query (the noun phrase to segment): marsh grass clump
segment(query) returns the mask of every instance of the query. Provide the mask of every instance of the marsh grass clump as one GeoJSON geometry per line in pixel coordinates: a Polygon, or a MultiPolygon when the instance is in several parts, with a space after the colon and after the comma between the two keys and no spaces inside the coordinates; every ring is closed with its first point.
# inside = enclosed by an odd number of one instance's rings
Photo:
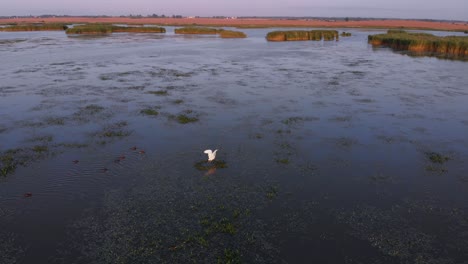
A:
{"type": "Polygon", "coordinates": [[[64,118],[54,117],[50,117],[45,119],[45,123],[48,125],[63,126],[65,123],[64,118]]]}
{"type": "Polygon", "coordinates": [[[349,32],[343,32],[339,35],[343,37],[349,37],[353,35],[349,32]]]}
{"type": "Polygon", "coordinates": [[[222,38],[245,38],[248,36],[244,33],[239,31],[223,30],[219,32],[219,36],[222,38]]]}
{"type": "Polygon", "coordinates": [[[219,264],[238,264],[242,263],[241,258],[241,256],[239,250],[228,249],[224,249],[224,253],[222,257],[218,257],[217,262],[219,264]]]}
{"type": "Polygon", "coordinates": [[[0,157],[0,175],[5,177],[6,176],[9,174],[13,173],[16,169],[17,165],[17,163],[14,159],[13,155],[9,154],[5,154],[1,156],[0,157]]]}
{"type": "Polygon", "coordinates": [[[99,134],[100,137],[111,138],[120,138],[129,136],[131,133],[130,131],[126,130],[124,130],[124,127],[128,126],[128,123],[125,121],[120,121],[122,122],[117,122],[108,126],[104,129],[104,131],[99,134]]]}
{"type": "Polygon", "coordinates": [[[214,35],[219,33],[224,30],[220,29],[213,28],[207,27],[181,27],[183,28],[178,28],[173,31],[177,34],[207,34],[214,35]]]}
{"type": "Polygon", "coordinates": [[[211,169],[221,169],[226,168],[228,167],[226,161],[222,160],[214,160],[210,162],[203,160],[205,161],[200,161],[195,163],[194,166],[197,170],[202,171],[207,171],[211,169]]]}
{"type": "Polygon", "coordinates": [[[37,145],[33,147],[32,150],[33,151],[37,153],[43,153],[48,151],[48,147],[44,145],[37,145]]]}
{"type": "Polygon", "coordinates": [[[40,137],[35,137],[28,140],[28,141],[33,142],[52,142],[53,140],[53,136],[38,136],[40,137]]]}
{"type": "Polygon", "coordinates": [[[115,33],[121,32],[136,33],[166,33],[166,29],[162,27],[153,27],[155,26],[149,27],[141,27],[143,26],[138,27],[130,26],[126,27],[118,26],[112,26],[112,32],[115,33]]]}
{"type": "Polygon", "coordinates": [[[191,123],[199,121],[200,120],[196,117],[190,117],[184,114],[180,114],[176,116],[176,120],[181,124],[184,124],[191,123]]]}
{"type": "Polygon", "coordinates": [[[266,197],[270,200],[274,199],[278,194],[278,188],[274,186],[270,186],[267,190],[266,193],[266,197]]]}
{"type": "Polygon", "coordinates": [[[91,104],[86,106],[82,109],[88,114],[90,114],[92,115],[100,112],[104,110],[105,108],[101,106],[95,104],[91,104]]]}
{"type": "Polygon", "coordinates": [[[279,159],[276,159],[276,162],[280,164],[284,164],[285,165],[290,163],[288,162],[290,162],[288,158],[283,158],[279,159]]]}
{"type": "Polygon", "coordinates": [[[175,104],[181,104],[185,101],[181,99],[177,99],[172,102],[175,104]]]}
{"type": "Polygon", "coordinates": [[[468,37],[464,36],[451,36],[441,37],[426,33],[409,33],[405,31],[400,31],[390,30],[385,34],[369,35],[368,38],[369,43],[374,46],[386,46],[398,51],[408,51],[416,55],[421,55],[436,56],[457,59],[468,59],[468,37]]]}
{"type": "Polygon", "coordinates": [[[308,41],[306,40],[319,41],[323,40],[327,41],[331,41],[335,40],[338,41],[339,37],[338,31],[334,30],[313,30],[309,31],[299,30],[293,31],[277,31],[269,32],[265,38],[269,41],[308,41]]]}
{"type": "Polygon", "coordinates": [[[281,121],[283,124],[287,125],[291,125],[303,122],[304,120],[304,118],[300,117],[291,117],[281,121]]]}
{"type": "Polygon", "coordinates": [[[73,28],[69,28],[66,30],[66,34],[108,34],[112,33],[112,25],[108,24],[88,24],[84,25],[74,26],[73,28]]]}
{"type": "Polygon", "coordinates": [[[66,24],[54,23],[47,23],[43,24],[19,24],[6,27],[0,27],[0,31],[16,32],[25,31],[63,31],[68,29],[68,27],[66,24]]]}
{"type": "Polygon", "coordinates": [[[145,108],[140,111],[140,113],[144,115],[155,116],[159,115],[159,113],[156,109],[152,108],[145,108]]]}
{"type": "Polygon", "coordinates": [[[83,25],[75,26],[66,30],[66,34],[106,34],[126,32],[131,33],[164,33],[166,32],[165,28],[159,27],[134,27],[130,26],[126,27],[120,26],[116,26],[109,24],[101,24],[94,23],[88,24],[83,25]]]}
{"type": "Polygon", "coordinates": [[[427,151],[426,156],[432,163],[443,164],[450,160],[450,158],[439,153],[435,152],[428,152],[427,151]]]}
{"type": "Polygon", "coordinates": [[[152,94],[160,96],[163,96],[168,95],[168,91],[166,90],[160,90],[156,91],[149,91],[146,93],[151,94],[152,94]]]}

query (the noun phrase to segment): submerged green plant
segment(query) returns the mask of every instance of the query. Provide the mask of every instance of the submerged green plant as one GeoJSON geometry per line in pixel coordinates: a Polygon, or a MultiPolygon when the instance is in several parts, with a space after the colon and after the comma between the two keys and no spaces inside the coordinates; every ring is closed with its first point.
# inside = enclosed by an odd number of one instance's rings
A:
{"type": "Polygon", "coordinates": [[[184,114],[180,114],[176,116],[176,120],[181,124],[184,124],[191,123],[199,121],[200,120],[196,117],[190,117],[184,114]]]}
{"type": "Polygon", "coordinates": [[[158,96],[164,95],[168,95],[168,91],[166,90],[160,90],[156,91],[150,91],[146,92],[149,94],[160,95],[158,96]]]}
{"type": "Polygon", "coordinates": [[[439,153],[435,152],[427,152],[426,155],[429,160],[433,163],[443,164],[444,163],[450,160],[450,158],[439,153]]]}
{"type": "Polygon", "coordinates": [[[151,108],[147,108],[142,110],[141,109],[140,113],[145,115],[156,116],[160,113],[156,110],[151,108]]]}

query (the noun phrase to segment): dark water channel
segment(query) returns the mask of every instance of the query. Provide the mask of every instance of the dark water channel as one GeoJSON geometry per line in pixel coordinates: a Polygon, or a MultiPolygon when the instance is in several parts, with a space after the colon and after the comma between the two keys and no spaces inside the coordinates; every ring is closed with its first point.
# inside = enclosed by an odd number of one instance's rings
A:
{"type": "Polygon", "coordinates": [[[425,57],[410,57],[384,48],[374,49],[367,44],[367,35],[382,31],[345,30],[354,35],[336,42],[299,42],[269,43],[263,38],[270,29],[247,29],[248,39],[222,39],[211,36],[176,36],[170,27],[167,34],[115,34],[103,37],[68,37],[62,32],[0,33],[0,150],[2,166],[11,165],[6,175],[0,177],[0,263],[351,263],[468,263],[468,63],[425,57]],[[217,160],[225,161],[227,167],[199,170],[193,165],[207,158],[202,150],[219,148],[217,160]]]}

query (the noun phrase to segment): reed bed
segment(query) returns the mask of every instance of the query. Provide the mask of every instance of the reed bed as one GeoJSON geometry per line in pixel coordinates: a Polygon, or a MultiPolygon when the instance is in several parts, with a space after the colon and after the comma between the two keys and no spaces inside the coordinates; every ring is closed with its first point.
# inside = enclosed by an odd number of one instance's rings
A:
{"type": "Polygon", "coordinates": [[[349,32],[342,32],[340,35],[343,37],[349,37],[353,35],[349,32]]]}
{"type": "Polygon", "coordinates": [[[109,24],[88,24],[76,26],[72,28],[67,29],[66,33],[69,34],[105,34],[125,32],[134,33],[164,33],[166,32],[165,28],[159,27],[136,27],[130,26],[126,27],[122,26],[116,26],[109,24]]]}
{"type": "Polygon", "coordinates": [[[219,29],[207,27],[182,27],[184,28],[179,28],[175,29],[175,33],[178,34],[210,34],[214,35],[219,33],[223,30],[221,29],[219,29]]]}
{"type": "Polygon", "coordinates": [[[14,32],[27,31],[63,31],[67,29],[68,28],[66,24],[48,23],[44,24],[23,24],[13,25],[1,28],[0,27],[0,31],[14,32]]]}
{"type": "Polygon", "coordinates": [[[464,59],[468,58],[468,36],[452,36],[440,37],[425,33],[409,33],[405,31],[401,31],[389,30],[386,34],[370,35],[368,37],[368,42],[374,46],[387,46],[395,50],[408,51],[417,54],[440,56],[451,58],[464,59]]]}
{"type": "Polygon", "coordinates": [[[339,36],[338,31],[334,30],[319,30],[305,31],[300,30],[296,31],[277,31],[269,32],[265,38],[269,41],[305,41],[309,40],[316,41],[322,41],[320,40],[330,41],[337,40],[338,42],[339,36]]]}
{"type": "Polygon", "coordinates": [[[205,35],[203,34],[210,35],[218,35],[222,38],[245,38],[247,37],[245,33],[238,31],[227,30],[215,28],[207,27],[185,27],[181,28],[175,29],[175,33],[178,34],[198,34],[205,35]]]}
{"type": "Polygon", "coordinates": [[[219,36],[222,38],[245,38],[248,36],[244,33],[239,31],[223,30],[219,32],[219,36]]]}

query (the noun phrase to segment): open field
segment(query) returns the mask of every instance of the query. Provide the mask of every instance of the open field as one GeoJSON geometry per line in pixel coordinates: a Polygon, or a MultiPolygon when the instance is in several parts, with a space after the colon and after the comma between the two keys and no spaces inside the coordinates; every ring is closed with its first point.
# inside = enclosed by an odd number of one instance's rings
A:
{"type": "Polygon", "coordinates": [[[243,27],[315,27],[368,28],[394,28],[421,29],[446,30],[455,31],[468,31],[468,23],[433,22],[429,21],[401,20],[386,20],[342,21],[306,20],[264,19],[225,19],[203,18],[141,18],[137,19],[124,17],[111,17],[101,18],[79,17],[58,17],[56,18],[28,18],[6,19],[0,19],[0,24],[15,23],[35,23],[39,22],[56,23],[117,23],[140,24],[177,25],[177,26],[188,25],[224,26],[243,27]]]}

